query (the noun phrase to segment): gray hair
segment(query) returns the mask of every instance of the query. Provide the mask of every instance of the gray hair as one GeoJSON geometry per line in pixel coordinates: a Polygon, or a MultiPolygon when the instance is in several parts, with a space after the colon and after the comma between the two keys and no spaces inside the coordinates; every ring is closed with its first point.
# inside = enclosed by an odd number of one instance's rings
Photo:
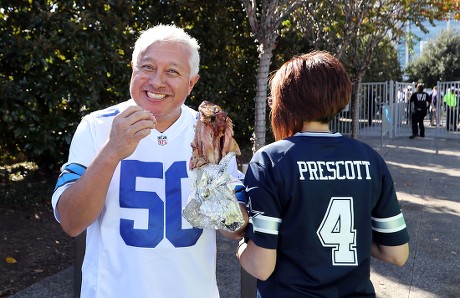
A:
{"type": "Polygon", "coordinates": [[[157,42],[168,42],[181,44],[190,50],[190,56],[189,63],[191,71],[190,78],[198,74],[200,61],[199,51],[200,47],[196,39],[187,34],[184,30],[173,25],[163,25],[161,24],[143,31],[136,41],[132,55],[132,62],[135,67],[139,60],[139,55],[147,49],[151,45],[157,42]]]}

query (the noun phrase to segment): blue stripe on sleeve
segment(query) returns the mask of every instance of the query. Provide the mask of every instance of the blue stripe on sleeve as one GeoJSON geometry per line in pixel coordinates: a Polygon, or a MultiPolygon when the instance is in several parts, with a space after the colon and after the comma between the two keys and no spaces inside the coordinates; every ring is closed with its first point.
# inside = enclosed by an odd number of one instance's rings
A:
{"type": "Polygon", "coordinates": [[[63,170],[64,171],[62,172],[67,171],[77,174],[81,176],[86,171],[86,167],[80,164],[74,163],[70,163],[72,164],[68,164],[63,170]]]}
{"type": "Polygon", "coordinates": [[[87,168],[82,165],[74,163],[66,165],[61,173],[59,177],[56,185],[54,191],[60,187],[68,183],[73,182],[79,179],[83,174],[86,170],[86,169],[87,168]]]}
{"type": "Polygon", "coordinates": [[[245,189],[244,185],[236,185],[235,188],[235,195],[239,203],[240,202],[246,204],[247,204],[249,199],[245,189]]]}
{"type": "Polygon", "coordinates": [[[104,111],[105,113],[106,114],[102,113],[96,116],[96,118],[99,118],[110,117],[118,115],[121,112],[117,109],[108,109],[104,111]]]}

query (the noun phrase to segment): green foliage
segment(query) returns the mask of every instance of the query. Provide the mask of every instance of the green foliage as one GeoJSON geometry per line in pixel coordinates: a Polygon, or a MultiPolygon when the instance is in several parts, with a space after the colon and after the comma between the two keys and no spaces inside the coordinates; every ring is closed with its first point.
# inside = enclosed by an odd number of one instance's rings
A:
{"type": "Polygon", "coordinates": [[[188,102],[195,107],[204,99],[216,102],[229,112],[235,124],[236,140],[249,141],[251,127],[246,123],[253,123],[254,72],[257,56],[246,23],[245,15],[238,2],[229,4],[224,1],[150,1],[129,1],[125,0],[111,1],[92,0],[74,1],[5,1],[0,6],[0,85],[1,94],[0,155],[12,158],[23,155],[23,159],[35,161],[42,170],[54,170],[66,160],[72,136],[83,115],[129,98],[130,64],[133,43],[140,31],[159,23],[174,23],[184,28],[201,42],[202,67],[200,73],[201,79],[188,102]]]}
{"type": "Polygon", "coordinates": [[[437,37],[437,38],[428,42],[422,54],[410,64],[406,70],[410,81],[423,82],[428,86],[434,86],[439,81],[456,81],[460,80],[460,32],[452,29],[442,31],[437,37]]]}
{"type": "MultiPolygon", "coordinates": [[[[254,104],[258,58],[257,46],[240,1],[162,0],[151,1],[139,0],[90,0],[58,1],[3,0],[0,5],[0,85],[1,94],[0,153],[2,162],[32,160],[43,170],[55,170],[66,160],[72,136],[82,117],[90,112],[129,98],[130,63],[133,44],[140,31],[159,23],[169,24],[173,23],[184,28],[201,43],[201,77],[187,103],[195,108],[204,100],[210,100],[220,105],[230,114],[235,126],[235,137],[241,147],[250,146],[254,120],[254,104]]],[[[332,10],[335,22],[325,20],[315,23],[318,31],[322,24],[326,24],[325,42],[320,43],[323,30],[313,38],[306,38],[305,32],[299,29],[305,20],[293,17],[285,20],[281,25],[270,71],[274,70],[289,58],[296,54],[309,51],[315,45],[329,45],[334,48],[333,41],[345,38],[340,30],[349,21],[340,15],[341,9],[332,10]]],[[[384,43],[381,55],[378,48],[374,60],[380,62],[371,71],[381,79],[385,74],[393,75],[392,62],[393,54],[384,43]]],[[[328,11],[328,7],[318,0],[320,11],[328,11]]],[[[442,62],[456,63],[454,58],[442,62]]]]}
{"type": "Polygon", "coordinates": [[[402,80],[402,72],[400,68],[400,64],[398,58],[398,54],[396,49],[387,38],[382,41],[380,42],[374,51],[372,60],[369,66],[366,70],[363,78],[363,82],[380,82],[392,80],[402,80]]]}
{"type": "Polygon", "coordinates": [[[125,11],[129,11],[130,5],[115,7],[104,5],[105,1],[83,1],[71,4],[65,2],[53,4],[33,1],[18,1],[13,3],[4,3],[0,24],[1,48],[0,71],[2,95],[2,122],[0,126],[1,146],[13,155],[22,152],[31,160],[35,160],[42,168],[54,168],[58,162],[64,159],[72,135],[81,117],[89,111],[110,104],[122,96],[127,97],[126,87],[129,81],[129,56],[125,55],[129,38],[124,31],[128,18],[125,11]]]}
{"type": "Polygon", "coordinates": [[[229,2],[224,0],[216,1],[205,1],[196,0],[187,1],[187,5],[177,8],[181,13],[182,19],[173,21],[186,28],[190,28],[190,33],[200,42],[201,52],[201,62],[200,79],[187,103],[196,108],[204,99],[218,104],[228,113],[234,124],[235,138],[241,146],[249,145],[254,121],[254,114],[255,78],[257,63],[257,51],[246,20],[246,16],[238,1],[229,2]]]}

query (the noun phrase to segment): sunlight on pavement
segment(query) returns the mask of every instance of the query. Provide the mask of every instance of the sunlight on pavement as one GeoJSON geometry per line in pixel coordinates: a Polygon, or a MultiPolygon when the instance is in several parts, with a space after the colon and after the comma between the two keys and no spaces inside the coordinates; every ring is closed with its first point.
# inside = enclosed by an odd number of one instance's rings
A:
{"type": "Polygon", "coordinates": [[[444,150],[437,150],[424,148],[408,146],[387,145],[386,145],[386,147],[396,149],[401,149],[414,151],[424,153],[437,154],[449,156],[457,156],[460,158],[459,154],[458,156],[458,151],[444,150]]]}
{"type": "Polygon", "coordinates": [[[398,292],[398,289],[394,289],[394,283],[398,283],[398,280],[378,273],[371,266],[371,279],[374,285],[376,292],[378,298],[382,298],[411,297],[438,298],[442,297],[435,294],[413,286],[407,291],[401,291],[401,293],[398,292]],[[409,292],[409,296],[399,296],[404,293],[409,292]]]}
{"type": "Polygon", "coordinates": [[[433,214],[453,215],[454,216],[460,217],[460,202],[453,201],[448,199],[444,199],[431,197],[424,197],[422,202],[418,199],[414,199],[414,195],[401,192],[397,192],[398,199],[403,207],[408,205],[404,203],[406,202],[412,204],[423,205],[424,212],[429,212],[433,214]]]}
{"type": "Polygon", "coordinates": [[[428,167],[425,165],[420,166],[411,164],[405,164],[398,162],[387,161],[386,163],[391,166],[403,168],[408,169],[418,170],[426,172],[430,172],[435,174],[437,173],[451,176],[455,177],[459,177],[460,175],[460,168],[451,168],[451,169],[443,167],[436,167],[436,165],[430,165],[432,166],[428,167]]]}

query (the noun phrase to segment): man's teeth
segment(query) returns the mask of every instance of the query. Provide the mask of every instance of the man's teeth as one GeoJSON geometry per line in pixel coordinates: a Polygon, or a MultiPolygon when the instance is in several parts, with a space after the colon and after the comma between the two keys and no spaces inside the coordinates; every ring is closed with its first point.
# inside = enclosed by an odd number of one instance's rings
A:
{"type": "Polygon", "coordinates": [[[150,98],[155,99],[162,99],[167,95],[163,94],[159,94],[151,92],[147,92],[147,96],[150,98]]]}

